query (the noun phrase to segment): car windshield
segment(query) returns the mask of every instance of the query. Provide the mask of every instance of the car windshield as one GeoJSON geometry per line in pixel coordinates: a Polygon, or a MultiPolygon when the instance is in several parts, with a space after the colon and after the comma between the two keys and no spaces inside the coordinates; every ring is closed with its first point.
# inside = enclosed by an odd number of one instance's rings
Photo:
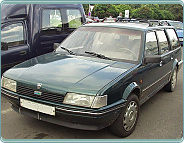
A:
{"type": "Polygon", "coordinates": [[[176,28],[177,29],[183,29],[183,23],[181,22],[169,22],[169,24],[170,24],[176,28]]]}
{"type": "MultiPolygon", "coordinates": [[[[93,53],[93,56],[97,54],[100,54],[111,59],[116,59],[132,61],[138,61],[139,57],[140,50],[141,44],[141,31],[124,29],[120,28],[100,27],[82,27],[78,29],[65,40],[60,46],[66,48],[76,54],[83,54],[88,55],[92,53],[93,53]]],[[[55,52],[63,52],[62,48],[58,48],[55,52]]]]}

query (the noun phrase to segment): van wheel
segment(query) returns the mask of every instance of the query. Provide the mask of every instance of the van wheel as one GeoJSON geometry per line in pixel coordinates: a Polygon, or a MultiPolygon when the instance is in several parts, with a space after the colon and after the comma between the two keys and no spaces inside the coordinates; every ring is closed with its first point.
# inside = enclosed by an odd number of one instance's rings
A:
{"type": "Polygon", "coordinates": [[[177,68],[176,66],[172,73],[171,78],[169,82],[164,88],[165,91],[172,92],[175,90],[177,81],[177,68]]]}
{"type": "Polygon", "coordinates": [[[111,126],[109,127],[111,132],[115,135],[117,136],[124,137],[125,137],[131,134],[134,130],[138,120],[140,107],[139,103],[139,99],[138,98],[135,94],[131,94],[127,101],[127,103],[126,105],[122,110],[121,114],[119,116],[111,126]]]}

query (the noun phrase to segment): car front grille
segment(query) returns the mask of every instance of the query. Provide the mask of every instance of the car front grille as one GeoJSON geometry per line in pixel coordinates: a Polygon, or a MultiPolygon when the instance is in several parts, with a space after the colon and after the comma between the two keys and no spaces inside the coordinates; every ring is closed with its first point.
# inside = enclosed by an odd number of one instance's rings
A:
{"type": "Polygon", "coordinates": [[[61,103],[59,104],[63,103],[64,97],[64,95],[54,93],[43,91],[39,91],[42,92],[41,95],[35,95],[34,93],[35,89],[20,85],[17,85],[17,93],[21,95],[23,95],[34,98],[43,100],[57,103],[61,103]]]}

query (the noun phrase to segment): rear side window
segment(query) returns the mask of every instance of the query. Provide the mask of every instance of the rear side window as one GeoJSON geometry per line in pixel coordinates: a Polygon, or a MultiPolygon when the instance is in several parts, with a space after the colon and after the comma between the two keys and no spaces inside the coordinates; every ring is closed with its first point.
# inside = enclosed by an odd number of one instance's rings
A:
{"type": "Polygon", "coordinates": [[[158,49],[157,40],[155,32],[148,32],[146,35],[146,41],[145,54],[148,55],[158,55],[158,49]]]}
{"type": "Polygon", "coordinates": [[[180,44],[175,31],[173,30],[175,29],[166,29],[166,30],[168,34],[171,45],[173,49],[175,49],[179,47],[180,45],[180,44]]]}
{"type": "Polygon", "coordinates": [[[155,33],[157,33],[159,45],[161,52],[161,54],[167,53],[169,51],[169,47],[168,43],[167,38],[164,31],[158,31],[155,33]]]}
{"type": "Polygon", "coordinates": [[[12,24],[7,26],[1,30],[1,44],[3,47],[3,44],[7,44],[9,48],[17,46],[24,45],[25,43],[24,35],[24,31],[23,24],[21,23],[15,23],[17,24],[12,24]]]}

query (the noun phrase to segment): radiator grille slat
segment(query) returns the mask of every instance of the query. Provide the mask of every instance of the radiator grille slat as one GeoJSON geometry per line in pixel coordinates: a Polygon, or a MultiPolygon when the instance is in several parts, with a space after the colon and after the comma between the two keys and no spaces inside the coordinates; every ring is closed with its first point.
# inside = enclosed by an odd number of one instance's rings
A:
{"type": "Polygon", "coordinates": [[[62,103],[64,99],[64,95],[53,93],[44,91],[40,91],[43,93],[40,95],[35,95],[34,92],[36,90],[25,86],[19,85],[17,85],[17,93],[23,95],[34,98],[43,100],[57,103],[62,103]]]}

